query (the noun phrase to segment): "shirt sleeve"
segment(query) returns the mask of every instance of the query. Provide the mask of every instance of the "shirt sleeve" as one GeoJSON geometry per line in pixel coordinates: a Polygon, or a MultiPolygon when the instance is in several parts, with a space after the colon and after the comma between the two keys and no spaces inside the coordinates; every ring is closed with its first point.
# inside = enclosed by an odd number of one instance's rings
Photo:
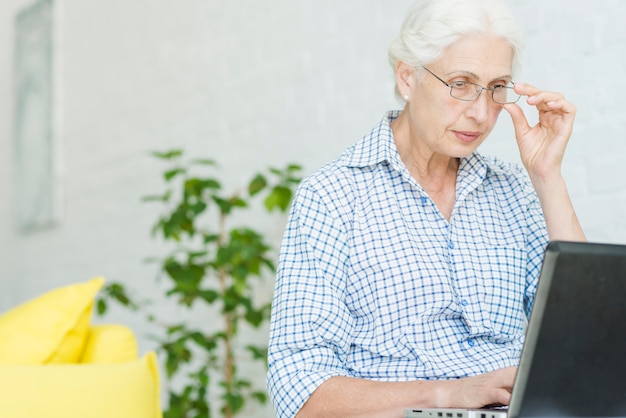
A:
{"type": "Polygon", "coordinates": [[[351,343],[351,333],[354,327],[354,320],[344,302],[346,263],[349,255],[345,230],[337,216],[340,212],[335,206],[331,210],[318,193],[306,185],[301,185],[294,200],[281,247],[271,316],[267,382],[269,394],[279,417],[293,417],[319,385],[332,376],[349,375],[343,364],[351,343]]]}
{"type": "Polygon", "coordinates": [[[549,240],[548,237],[547,228],[539,199],[531,185],[529,190],[529,202],[527,214],[527,226],[528,230],[527,239],[527,268],[525,294],[525,310],[527,318],[530,316],[541,270],[544,252],[549,240]]]}

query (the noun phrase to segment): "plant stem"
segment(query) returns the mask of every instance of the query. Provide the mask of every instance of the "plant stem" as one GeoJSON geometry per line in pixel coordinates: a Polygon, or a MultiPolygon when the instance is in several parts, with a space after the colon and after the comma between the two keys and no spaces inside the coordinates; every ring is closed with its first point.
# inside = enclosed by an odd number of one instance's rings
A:
{"type": "MultiPolygon", "coordinates": [[[[224,314],[224,321],[225,331],[224,340],[225,362],[223,373],[225,388],[227,395],[232,393],[234,378],[234,358],[232,342],[234,331],[234,315],[230,312],[224,314]]],[[[220,213],[219,229],[218,248],[222,248],[225,244],[227,231],[226,230],[226,214],[220,213]]],[[[219,271],[219,278],[222,295],[225,295],[228,288],[228,275],[226,270],[223,266],[219,271]]],[[[227,402],[224,408],[224,418],[231,418],[234,416],[233,411],[229,402],[227,402]]]]}

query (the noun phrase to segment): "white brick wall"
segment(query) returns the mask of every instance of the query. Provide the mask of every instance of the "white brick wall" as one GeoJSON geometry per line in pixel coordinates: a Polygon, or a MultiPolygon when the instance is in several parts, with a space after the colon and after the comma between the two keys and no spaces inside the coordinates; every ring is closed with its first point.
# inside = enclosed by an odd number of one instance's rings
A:
{"type": "MultiPolygon", "coordinates": [[[[260,168],[292,162],[303,163],[307,172],[330,160],[369,129],[387,109],[397,107],[385,51],[411,0],[243,0],[236,2],[209,0],[106,0],[57,0],[57,72],[63,215],[60,226],[24,235],[16,232],[12,205],[14,180],[11,93],[13,17],[26,0],[1,0],[0,5],[0,254],[0,311],[52,287],[100,275],[126,283],[148,297],[160,294],[154,283],[155,267],[141,261],[162,249],[148,234],[157,208],[139,203],[140,196],[159,190],[161,167],[147,156],[148,151],[182,147],[197,156],[216,158],[224,169],[227,187],[238,187],[260,168]]],[[[522,81],[562,92],[578,107],[577,124],[563,168],[583,226],[591,240],[626,243],[626,182],[621,170],[626,164],[626,2],[618,0],[508,0],[528,37],[522,81]]],[[[509,118],[505,113],[483,150],[513,160],[518,159],[509,118]]],[[[143,335],[148,328],[141,320],[116,309],[107,320],[125,321],[143,335]]],[[[270,224],[260,226],[278,242],[285,218],[273,217],[270,224]]],[[[255,416],[272,416],[269,408],[258,411],[255,416]]],[[[142,337],[141,350],[152,348],[150,342],[142,337]]],[[[163,307],[163,312],[176,313],[174,308],[163,307]]],[[[270,282],[264,292],[270,296],[270,282]]]]}

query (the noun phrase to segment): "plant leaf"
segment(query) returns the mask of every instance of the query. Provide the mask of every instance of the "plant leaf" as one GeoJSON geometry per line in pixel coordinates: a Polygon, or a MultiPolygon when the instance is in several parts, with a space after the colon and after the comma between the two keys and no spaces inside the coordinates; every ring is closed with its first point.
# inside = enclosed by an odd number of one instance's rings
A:
{"type": "Polygon", "coordinates": [[[152,152],[151,155],[155,157],[160,159],[169,160],[182,156],[183,152],[182,150],[178,149],[168,151],[164,152],[152,152]]]}
{"type": "Polygon", "coordinates": [[[100,317],[101,316],[106,313],[107,307],[106,301],[104,299],[100,298],[97,301],[97,313],[100,317]]]}
{"type": "Polygon", "coordinates": [[[292,196],[292,192],[290,188],[280,185],[273,187],[271,192],[266,198],[264,202],[266,208],[270,212],[277,208],[284,212],[286,211],[289,206],[292,196]]]}
{"type": "Polygon", "coordinates": [[[251,393],[252,398],[256,399],[259,403],[264,404],[267,402],[267,394],[263,392],[259,391],[256,391],[251,393]]]}
{"type": "Polygon", "coordinates": [[[164,173],[164,177],[165,181],[169,182],[170,181],[177,176],[181,174],[185,174],[186,170],[183,168],[176,168],[169,170],[164,173]]]}
{"type": "Polygon", "coordinates": [[[267,182],[266,178],[262,175],[261,174],[257,174],[249,184],[248,188],[248,192],[250,196],[253,196],[257,194],[261,191],[267,186],[267,182]]]}
{"type": "Polygon", "coordinates": [[[145,202],[149,202],[156,201],[165,203],[168,202],[171,196],[172,192],[173,191],[169,190],[167,192],[162,195],[150,195],[142,197],[141,201],[145,202]]]}
{"type": "Polygon", "coordinates": [[[211,159],[193,159],[192,161],[191,159],[191,164],[198,165],[203,165],[216,166],[217,164],[217,162],[215,160],[211,159]]]}

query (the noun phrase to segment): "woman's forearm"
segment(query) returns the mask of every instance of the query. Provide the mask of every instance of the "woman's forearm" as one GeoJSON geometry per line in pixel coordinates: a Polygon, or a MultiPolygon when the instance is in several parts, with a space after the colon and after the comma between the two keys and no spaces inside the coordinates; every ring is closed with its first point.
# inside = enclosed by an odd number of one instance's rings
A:
{"type": "Polygon", "coordinates": [[[539,197],[547,227],[549,238],[552,241],[558,240],[567,241],[585,241],[586,238],[575,211],[564,180],[560,175],[553,178],[547,179],[531,178],[536,191],[539,197]]]}
{"type": "Polygon", "coordinates": [[[356,417],[395,417],[402,418],[404,408],[419,406],[435,406],[434,402],[428,399],[436,399],[437,382],[421,381],[399,382],[384,382],[338,376],[331,378],[318,387],[297,415],[297,418],[304,418],[321,417],[328,418],[339,417],[343,418],[356,417]]]}
{"type": "Polygon", "coordinates": [[[347,418],[351,417],[384,418],[403,417],[403,411],[407,408],[449,407],[458,408],[476,408],[491,404],[508,405],[516,371],[514,366],[471,377],[448,380],[419,380],[404,382],[385,382],[339,376],[331,378],[319,386],[297,414],[297,418],[307,418],[316,417],[331,418],[336,417],[347,418]]]}

